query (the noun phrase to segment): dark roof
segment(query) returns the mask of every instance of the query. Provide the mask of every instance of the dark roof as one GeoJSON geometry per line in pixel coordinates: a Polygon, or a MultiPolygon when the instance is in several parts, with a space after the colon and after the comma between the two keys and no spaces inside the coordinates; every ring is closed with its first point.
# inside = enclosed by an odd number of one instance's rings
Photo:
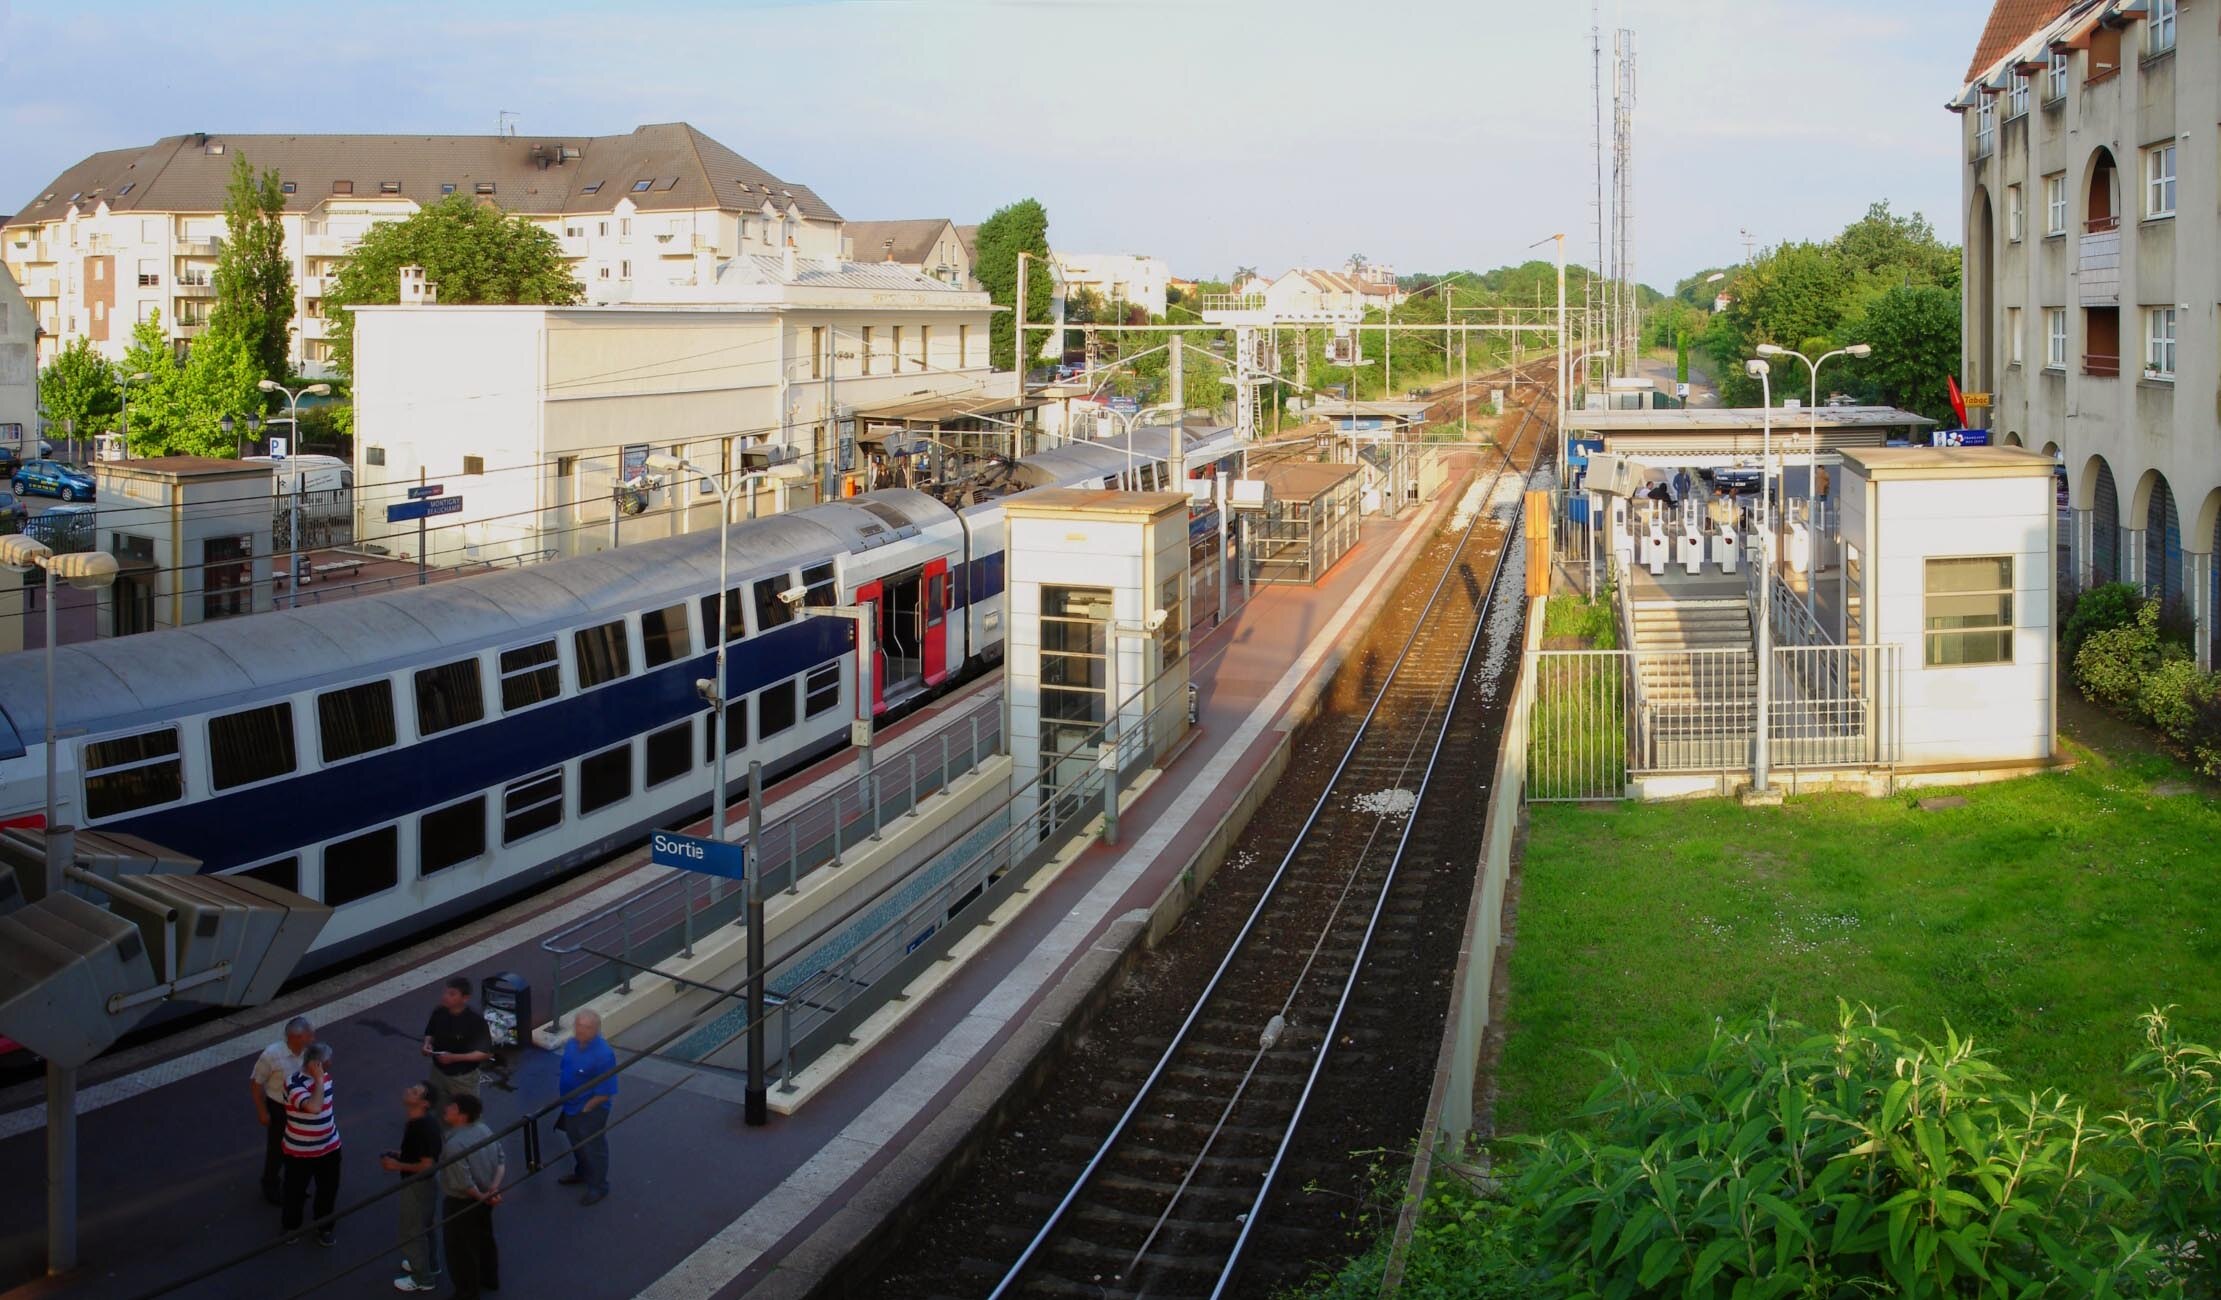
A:
{"type": "Polygon", "coordinates": [[[756,212],[767,200],[782,212],[792,203],[805,217],[838,221],[840,215],[807,187],[780,180],[686,123],[644,125],[625,135],[594,137],[195,134],[166,137],[148,146],[96,153],[66,170],[25,204],[8,226],[59,219],[74,202],[87,209],[104,200],[114,211],[219,212],[235,156],[243,155],[258,168],[274,168],[297,189],[285,199],[288,211],[310,211],[336,198],[343,202],[400,197],[426,205],[443,198],[443,186],[468,195],[489,184],[491,201],[512,212],[541,215],[611,211],[623,197],[643,211],[712,208],[756,212]],[[352,194],[334,195],[338,182],[350,183],[352,194]],[[399,185],[397,193],[380,191],[389,182],[399,185]]]}
{"type": "Polygon", "coordinates": [[[1992,10],[1964,79],[1970,83],[1979,78],[1995,63],[2006,56],[2023,40],[2072,7],[2077,0],[1994,0],[1992,10]]]}
{"type": "Polygon", "coordinates": [[[268,474],[272,468],[270,463],[243,462],[235,459],[181,455],[133,459],[101,463],[99,469],[113,471],[133,471],[183,477],[230,475],[258,472],[268,474]]]}
{"type": "Polygon", "coordinates": [[[954,224],[945,218],[846,222],[843,230],[850,241],[853,259],[862,262],[889,260],[910,265],[924,265],[942,235],[954,224]]]}
{"type": "Polygon", "coordinates": [[[958,237],[964,248],[968,259],[976,262],[979,224],[957,225],[955,229],[958,237]]]}
{"type": "Polygon", "coordinates": [[[1306,462],[1279,462],[1256,467],[1250,476],[1268,483],[1275,500],[1312,500],[1324,495],[1338,485],[1361,473],[1362,467],[1354,464],[1306,462]]]}

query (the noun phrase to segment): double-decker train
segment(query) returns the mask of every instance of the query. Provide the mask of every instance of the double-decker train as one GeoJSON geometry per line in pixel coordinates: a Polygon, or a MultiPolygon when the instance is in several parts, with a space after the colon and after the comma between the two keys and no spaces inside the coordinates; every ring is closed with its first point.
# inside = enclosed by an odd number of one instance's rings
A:
{"type": "MultiPolygon", "coordinates": [[[[615,852],[709,807],[716,729],[694,683],[714,674],[719,537],[709,530],[520,569],[57,649],[58,815],[81,827],[130,833],[201,861],[203,872],[248,874],[331,904],[336,911],[301,969],[312,970],[396,941],[615,852]]],[[[928,492],[897,487],[728,526],[727,677],[729,771],[786,772],[845,744],[858,708],[854,623],[810,610],[870,601],[876,610],[871,716],[899,707],[1001,653],[1006,500],[1043,487],[1169,487],[1170,429],[1142,429],[1127,443],[1073,443],[1003,467],[995,479],[928,492]],[[800,586],[799,607],[780,597],[800,586]]],[[[0,822],[39,825],[45,803],[45,682],[42,654],[0,656],[0,822]]],[[[1230,431],[1188,440],[1187,463],[1202,471],[1238,452],[1230,431]]]]}

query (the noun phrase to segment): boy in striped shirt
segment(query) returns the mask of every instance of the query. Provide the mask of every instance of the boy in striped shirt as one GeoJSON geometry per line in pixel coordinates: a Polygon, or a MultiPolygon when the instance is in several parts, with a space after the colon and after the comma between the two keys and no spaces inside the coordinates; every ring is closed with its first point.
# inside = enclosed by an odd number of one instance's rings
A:
{"type": "Polygon", "coordinates": [[[332,1103],[333,1088],[329,1065],[333,1050],[327,1043],[316,1042],[303,1053],[303,1068],[287,1080],[282,1151],[284,1158],[282,1228],[288,1235],[296,1234],[303,1224],[305,1203],[313,1184],[318,1243],[327,1247],[336,1243],[331,1217],[339,1190],[341,1144],[332,1103]]]}

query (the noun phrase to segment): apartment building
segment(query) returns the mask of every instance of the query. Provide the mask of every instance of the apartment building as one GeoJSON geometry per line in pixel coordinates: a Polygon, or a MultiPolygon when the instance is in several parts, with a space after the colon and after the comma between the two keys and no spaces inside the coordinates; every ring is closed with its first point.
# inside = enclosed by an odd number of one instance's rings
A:
{"type": "Polygon", "coordinates": [[[20,455],[34,455],[36,431],[39,427],[35,364],[37,327],[29,306],[9,272],[0,268],[0,447],[13,450],[20,455]]]}
{"type": "Polygon", "coordinates": [[[1062,320],[1062,301],[1082,289],[1094,292],[1106,306],[1117,303],[1132,304],[1159,318],[1166,313],[1170,269],[1162,259],[1144,255],[1052,252],[1052,273],[1055,278],[1058,320],[1062,320]]]}
{"type": "Polygon", "coordinates": [[[844,257],[857,262],[892,262],[944,283],[970,289],[981,287],[973,274],[971,250],[959,227],[946,218],[846,222],[843,229],[844,257]]]}
{"type": "Polygon", "coordinates": [[[2217,550],[2221,550],[2221,441],[2214,434],[2221,381],[2221,204],[2212,133],[2221,117],[2221,30],[2208,7],[2191,23],[2178,0],[1997,0],[1960,92],[1949,106],[1960,118],[1964,148],[1964,375],[1966,388],[1993,394],[1990,423],[1997,441],[2043,450],[2059,458],[2072,515],[2068,564],[2081,586],[2124,579],[2185,607],[2196,617],[2200,660],[2211,667],[2216,647],[2217,550]]]}
{"type": "Polygon", "coordinates": [[[212,274],[226,234],[222,200],[236,156],[280,174],[287,198],[283,221],[297,292],[294,357],[301,371],[318,375],[328,370],[330,327],[323,299],[332,278],[367,230],[459,193],[529,219],[555,235],[591,301],[625,301],[645,288],[699,282],[724,258],[778,253],[790,243],[805,256],[838,257],[842,248],[840,215],[805,186],[781,180],[686,123],[644,125],[627,134],[593,137],[189,134],[93,155],[66,170],[0,227],[0,259],[17,279],[42,330],[40,361],[76,337],[89,338],[106,356],[121,357],[136,323],[158,312],[173,343],[183,347],[204,330],[214,293],[212,274]]]}

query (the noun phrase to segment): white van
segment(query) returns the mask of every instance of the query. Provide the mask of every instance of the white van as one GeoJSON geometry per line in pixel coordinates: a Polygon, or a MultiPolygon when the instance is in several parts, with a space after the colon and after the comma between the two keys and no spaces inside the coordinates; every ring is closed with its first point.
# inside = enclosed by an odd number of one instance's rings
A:
{"type": "Polygon", "coordinates": [[[245,463],[273,466],[273,512],[282,518],[289,508],[297,504],[319,545],[349,541],[353,525],[353,475],[350,463],[335,457],[309,454],[283,457],[259,456],[245,457],[245,463]]]}

